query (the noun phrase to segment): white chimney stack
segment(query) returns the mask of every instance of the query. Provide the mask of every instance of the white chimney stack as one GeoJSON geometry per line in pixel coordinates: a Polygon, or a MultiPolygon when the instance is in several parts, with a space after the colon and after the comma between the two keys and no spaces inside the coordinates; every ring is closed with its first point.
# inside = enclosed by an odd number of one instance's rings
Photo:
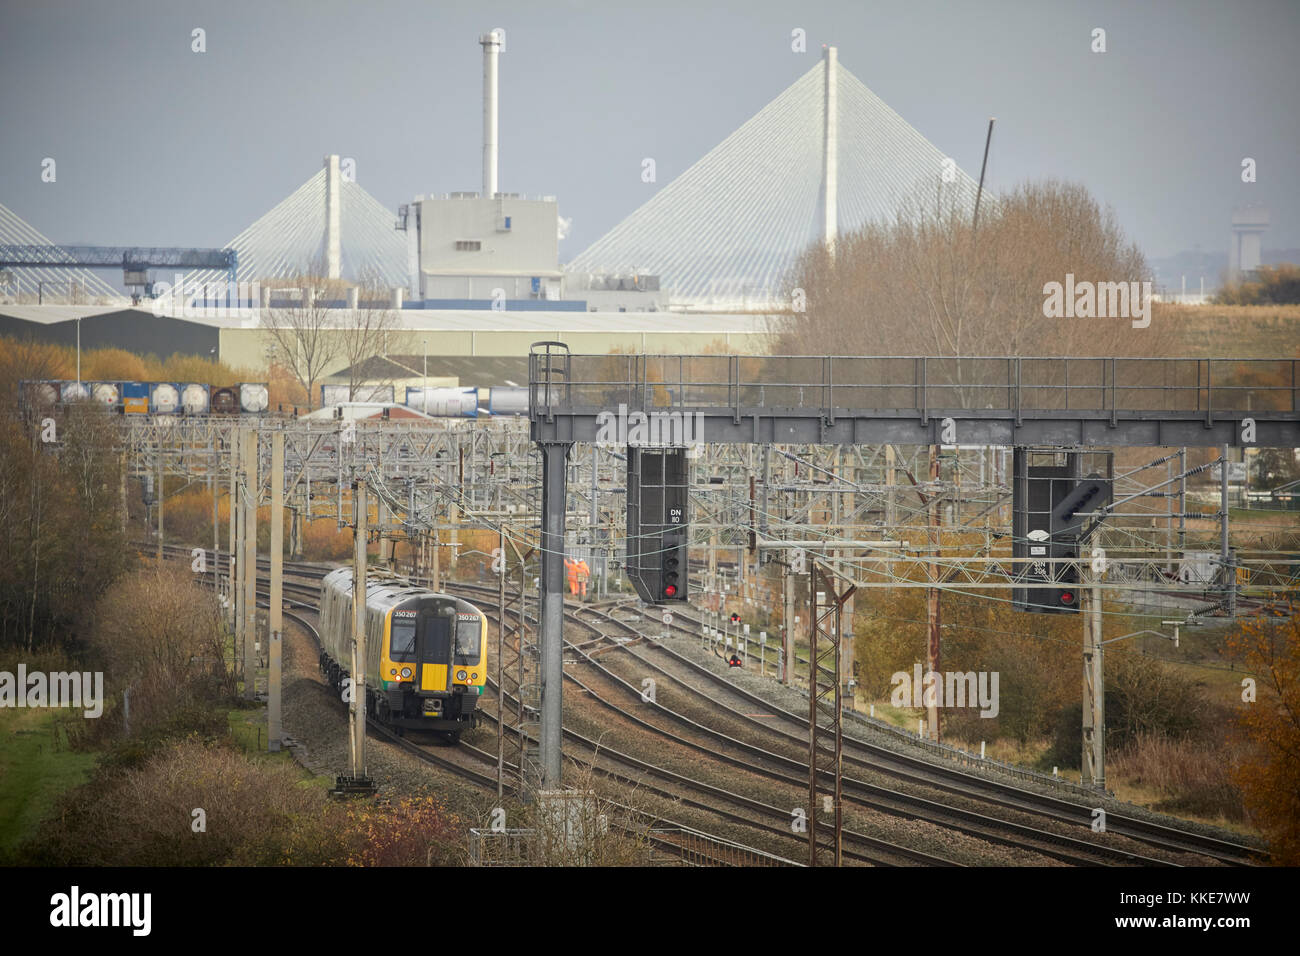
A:
{"type": "Polygon", "coordinates": [[[479,41],[483,49],[483,191],[485,198],[492,198],[498,191],[498,60],[502,47],[502,33],[498,29],[481,36],[479,41]]]}

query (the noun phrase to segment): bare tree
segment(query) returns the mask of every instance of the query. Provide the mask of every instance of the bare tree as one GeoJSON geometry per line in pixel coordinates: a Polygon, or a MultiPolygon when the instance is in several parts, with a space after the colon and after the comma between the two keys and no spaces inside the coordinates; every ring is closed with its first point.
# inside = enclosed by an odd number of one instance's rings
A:
{"type": "Polygon", "coordinates": [[[339,333],[342,318],[341,310],[329,307],[332,302],[347,295],[344,281],[326,278],[323,264],[317,261],[289,281],[290,288],[296,289],[297,301],[289,306],[266,309],[263,314],[262,327],[271,339],[272,361],[288,370],[306,391],[308,408],[314,405],[314,392],[316,384],[343,353],[343,340],[339,333]]]}
{"type": "Polygon", "coordinates": [[[409,336],[403,332],[399,310],[391,307],[387,287],[375,278],[363,278],[357,287],[358,308],[348,312],[339,334],[341,345],[341,356],[347,363],[349,396],[356,401],[362,386],[379,387],[393,384],[393,375],[378,371],[367,374],[363,371],[367,360],[396,351],[400,354],[407,349],[409,336]]]}

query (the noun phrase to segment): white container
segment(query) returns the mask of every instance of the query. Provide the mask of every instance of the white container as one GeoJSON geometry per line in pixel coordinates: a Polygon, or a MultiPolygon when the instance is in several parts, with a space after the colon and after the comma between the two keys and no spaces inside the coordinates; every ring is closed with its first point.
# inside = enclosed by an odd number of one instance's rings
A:
{"type": "Polygon", "coordinates": [[[176,385],[169,383],[158,383],[150,386],[150,411],[155,414],[176,414],[180,409],[180,390],[176,385]]]}
{"type": "Polygon", "coordinates": [[[241,383],[239,387],[240,391],[240,405],[242,413],[251,414],[260,413],[266,411],[269,403],[269,395],[267,385],[259,383],[241,383]]]}
{"type": "Polygon", "coordinates": [[[210,405],[210,391],[208,386],[196,383],[184,385],[181,391],[181,405],[186,415],[202,415],[208,413],[210,405]]]}
{"type": "Polygon", "coordinates": [[[85,382],[70,381],[62,383],[60,394],[61,401],[65,403],[75,401],[84,400],[90,398],[90,391],[88,386],[85,382]]]}

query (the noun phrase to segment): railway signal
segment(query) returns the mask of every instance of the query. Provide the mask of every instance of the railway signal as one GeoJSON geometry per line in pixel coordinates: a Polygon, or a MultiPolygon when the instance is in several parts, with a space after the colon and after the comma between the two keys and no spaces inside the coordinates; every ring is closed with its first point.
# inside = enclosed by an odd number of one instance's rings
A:
{"type": "Polygon", "coordinates": [[[1015,479],[1013,489],[1013,555],[1024,560],[1016,566],[1016,581],[1038,587],[1017,587],[1013,593],[1013,606],[1019,610],[1040,613],[1076,613],[1080,610],[1079,539],[1088,516],[1099,513],[1111,498],[1112,482],[1096,473],[1080,478],[1081,453],[1072,451],[1018,448],[1014,452],[1015,479]]]}
{"type": "Polygon", "coordinates": [[[627,459],[627,573],[642,600],[648,604],[687,601],[689,592],[688,521],[689,467],[684,448],[650,449],[629,445],[627,459]]]}

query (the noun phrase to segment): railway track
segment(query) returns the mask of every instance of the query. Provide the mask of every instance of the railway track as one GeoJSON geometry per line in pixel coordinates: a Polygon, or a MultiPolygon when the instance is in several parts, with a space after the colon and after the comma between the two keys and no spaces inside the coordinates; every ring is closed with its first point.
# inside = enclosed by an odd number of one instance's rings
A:
{"type": "MultiPolygon", "coordinates": [[[[650,823],[659,825],[660,832],[653,832],[654,826],[638,830],[625,824],[620,824],[628,834],[639,836],[658,848],[694,865],[701,863],[732,866],[737,865],[801,866],[796,861],[711,834],[656,815],[650,823]]],[[[496,756],[464,742],[452,750],[459,755],[468,755],[492,771],[491,775],[445,755],[446,748],[429,748],[400,736],[373,719],[367,719],[367,731],[424,762],[456,775],[488,793],[496,793],[496,756]]],[[[315,617],[315,600],[319,591],[308,584],[284,581],[285,603],[296,610],[286,609],[283,613],[310,634],[319,646],[319,633],[308,615],[315,617]]],[[[678,793],[659,789],[657,795],[711,812],[727,820],[752,827],[755,822],[747,817],[684,798],[678,793]]],[[[645,788],[640,781],[613,773],[604,773],[614,782],[645,788]]],[[[269,598],[269,585],[259,582],[256,588],[259,606],[265,607],[269,598]]],[[[614,802],[606,801],[612,807],[633,816],[646,817],[645,813],[614,802]]],[[[517,773],[517,766],[508,768],[517,773]]]]}
{"type": "MultiPolygon", "coordinates": [[[[642,639],[638,629],[614,616],[621,603],[616,601],[565,609],[566,619],[593,634],[591,642],[565,642],[581,663],[622,693],[640,701],[640,691],[587,654],[586,647],[603,641],[667,678],[678,688],[769,737],[806,748],[807,719],[746,690],[665,645],[653,641],[623,642],[602,630],[602,626],[642,639]],[[790,730],[759,720],[739,707],[760,705],[790,730]],[[659,658],[653,661],[637,652],[640,648],[659,658]]],[[[1077,865],[1101,862],[1171,865],[1169,861],[1070,837],[896,791],[845,776],[844,797],[868,809],[950,828],[983,840],[1022,848],[1077,865]]],[[[845,734],[845,764],[890,774],[897,778],[1014,811],[1030,813],[1072,825],[1091,827],[1091,810],[1079,804],[946,768],[845,734]]],[[[627,711],[570,674],[565,674],[585,695],[642,728],[680,745],[776,782],[806,786],[807,762],[727,735],[660,706],[659,714],[712,741],[712,747],[651,723],[627,711]],[[717,753],[719,743],[746,753],[752,761],[717,753]]],[[[1107,812],[1107,830],[1171,852],[1201,854],[1232,865],[1252,862],[1260,852],[1246,846],[1107,812]]],[[[623,768],[658,775],[660,780],[675,786],[694,785],[698,794],[712,787],[619,753],[623,768]]],[[[285,574],[317,579],[327,571],[327,566],[285,561],[285,574]]],[[[495,607],[496,588],[459,581],[457,588],[483,594],[480,605],[495,607]]],[[[313,603],[317,592],[312,586],[285,580],[286,596],[293,592],[313,603]]],[[[588,753],[612,753],[568,729],[565,736],[588,753]]],[[[674,622],[673,631],[696,637],[694,628],[674,622]]],[[[944,863],[951,861],[911,858],[909,862],[944,863]]],[[[895,846],[873,848],[895,853],[902,849],[895,846]]],[[[698,627],[698,621],[679,613],[680,618],[698,627]]],[[[169,552],[189,552],[189,548],[168,548],[169,552]]],[[[259,568],[270,563],[259,558],[259,568]]]]}
{"type": "MultiPolygon", "coordinates": [[[[950,792],[1082,826],[1091,826],[1091,808],[1069,800],[994,781],[844,734],[845,764],[879,770],[901,779],[910,780],[950,792]]],[[[1191,831],[1181,830],[1116,812],[1107,811],[1107,831],[1171,851],[1196,853],[1233,865],[1253,864],[1265,856],[1259,849],[1191,831]]],[[[786,725],[800,730],[785,733],[786,739],[806,744],[807,716],[794,713],[739,686],[675,650],[655,641],[642,645],[679,667],[705,680],[710,687],[748,705],[761,705],[786,725]]],[[[777,732],[771,723],[759,723],[711,693],[709,699],[743,720],[749,720],[764,731],[777,732]]],[[[630,634],[637,634],[635,628],[604,611],[600,612],[611,624],[630,634]]],[[[672,628],[695,639],[699,633],[693,628],[675,624],[672,628]]],[[[699,621],[682,615],[698,627],[699,621]]]]}
{"type": "MultiPolygon", "coordinates": [[[[1097,865],[1104,862],[1167,866],[1170,862],[1069,837],[891,790],[845,776],[842,792],[848,804],[910,820],[918,820],[996,844],[1030,851],[1075,865],[1097,865]]],[[[565,677],[589,699],[644,730],[712,760],[722,762],[759,777],[800,788],[807,788],[807,761],[774,752],[719,732],[657,702],[645,701],[640,690],[596,661],[584,648],[589,645],[568,642],[568,649],[580,655],[579,663],[585,664],[616,692],[639,703],[667,721],[683,725],[693,732],[695,739],[681,735],[628,710],[566,670],[565,677]],[[752,759],[744,759],[726,751],[740,751],[752,759]]],[[[610,639],[589,623],[569,616],[571,621],[592,629],[601,639],[610,639]]],[[[610,647],[633,653],[629,645],[614,644],[610,647]]],[[[566,738],[585,742],[566,730],[566,738]]],[[[937,863],[933,858],[916,862],[937,863]]]]}

